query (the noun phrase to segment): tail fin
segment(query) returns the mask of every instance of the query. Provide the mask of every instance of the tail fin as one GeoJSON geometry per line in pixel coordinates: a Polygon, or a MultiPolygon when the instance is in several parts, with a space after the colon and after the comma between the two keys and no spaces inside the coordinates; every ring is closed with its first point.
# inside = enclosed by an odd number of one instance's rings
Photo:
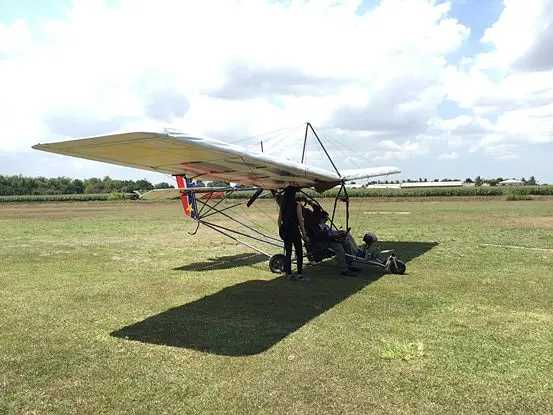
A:
{"type": "MultiPolygon", "coordinates": [[[[185,215],[194,218],[196,217],[196,204],[195,195],[192,193],[181,192],[180,193],[180,197],[184,212],[185,215]]],[[[180,189],[186,189],[192,187],[190,180],[183,176],[176,176],[177,186],[180,189]]]]}

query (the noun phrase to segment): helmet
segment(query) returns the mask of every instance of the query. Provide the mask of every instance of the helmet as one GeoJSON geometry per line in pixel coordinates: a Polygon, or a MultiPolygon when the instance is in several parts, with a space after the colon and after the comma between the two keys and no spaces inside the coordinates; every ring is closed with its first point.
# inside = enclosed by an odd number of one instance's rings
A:
{"type": "Polygon", "coordinates": [[[363,237],[363,241],[368,245],[370,245],[378,241],[376,234],[375,234],[371,232],[366,232],[363,237]]]}

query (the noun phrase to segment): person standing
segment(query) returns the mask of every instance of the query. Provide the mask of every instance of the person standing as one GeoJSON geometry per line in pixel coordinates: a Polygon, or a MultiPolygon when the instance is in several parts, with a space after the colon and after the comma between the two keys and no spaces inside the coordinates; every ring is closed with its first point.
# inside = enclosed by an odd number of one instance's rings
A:
{"type": "Polygon", "coordinates": [[[296,199],[296,193],[298,189],[290,186],[285,189],[279,203],[279,215],[278,220],[279,234],[284,243],[286,261],[285,262],[285,273],[288,278],[293,279],[305,280],[306,279],[303,275],[303,252],[302,239],[307,242],[308,239],[306,234],[301,205],[296,199]],[[297,266],[297,275],[295,278],[292,272],[291,267],[292,247],[295,251],[297,266]]]}

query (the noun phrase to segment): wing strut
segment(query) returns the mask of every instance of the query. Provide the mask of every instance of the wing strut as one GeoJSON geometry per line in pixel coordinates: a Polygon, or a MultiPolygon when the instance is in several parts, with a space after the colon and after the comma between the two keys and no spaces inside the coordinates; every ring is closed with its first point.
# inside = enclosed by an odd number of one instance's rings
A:
{"type": "Polygon", "coordinates": [[[306,126],[304,140],[302,155],[301,163],[303,164],[304,162],[306,146],[308,130],[311,129],[317,140],[334,169],[340,178],[341,177],[342,177],[334,162],[330,156],[322,142],[317,133],[309,121],[308,123],[307,121],[306,126]]]}

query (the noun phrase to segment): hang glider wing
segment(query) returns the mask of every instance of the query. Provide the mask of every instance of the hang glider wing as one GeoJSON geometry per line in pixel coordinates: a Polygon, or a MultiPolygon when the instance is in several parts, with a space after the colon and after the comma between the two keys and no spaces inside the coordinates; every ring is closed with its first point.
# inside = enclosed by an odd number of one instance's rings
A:
{"type": "Polygon", "coordinates": [[[172,175],[182,175],[203,180],[219,180],[268,189],[278,189],[288,186],[313,187],[320,191],[331,188],[340,183],[341,178],[334,172],[302,164],[286,159],[248,150],[244,148],[217,140],[194,137],[179,133],[132,132],[32,146],[34,149],[157,172],[172,175]]]}
{"type": "Polygon", "coordinates": [[[349,170],[342,171],[342,177],[345,181],[358,180],[388,175],[393,174],[402,173],[399,169],[395,167],[378,167],[374,168],[370,168],[349,170]]]}

